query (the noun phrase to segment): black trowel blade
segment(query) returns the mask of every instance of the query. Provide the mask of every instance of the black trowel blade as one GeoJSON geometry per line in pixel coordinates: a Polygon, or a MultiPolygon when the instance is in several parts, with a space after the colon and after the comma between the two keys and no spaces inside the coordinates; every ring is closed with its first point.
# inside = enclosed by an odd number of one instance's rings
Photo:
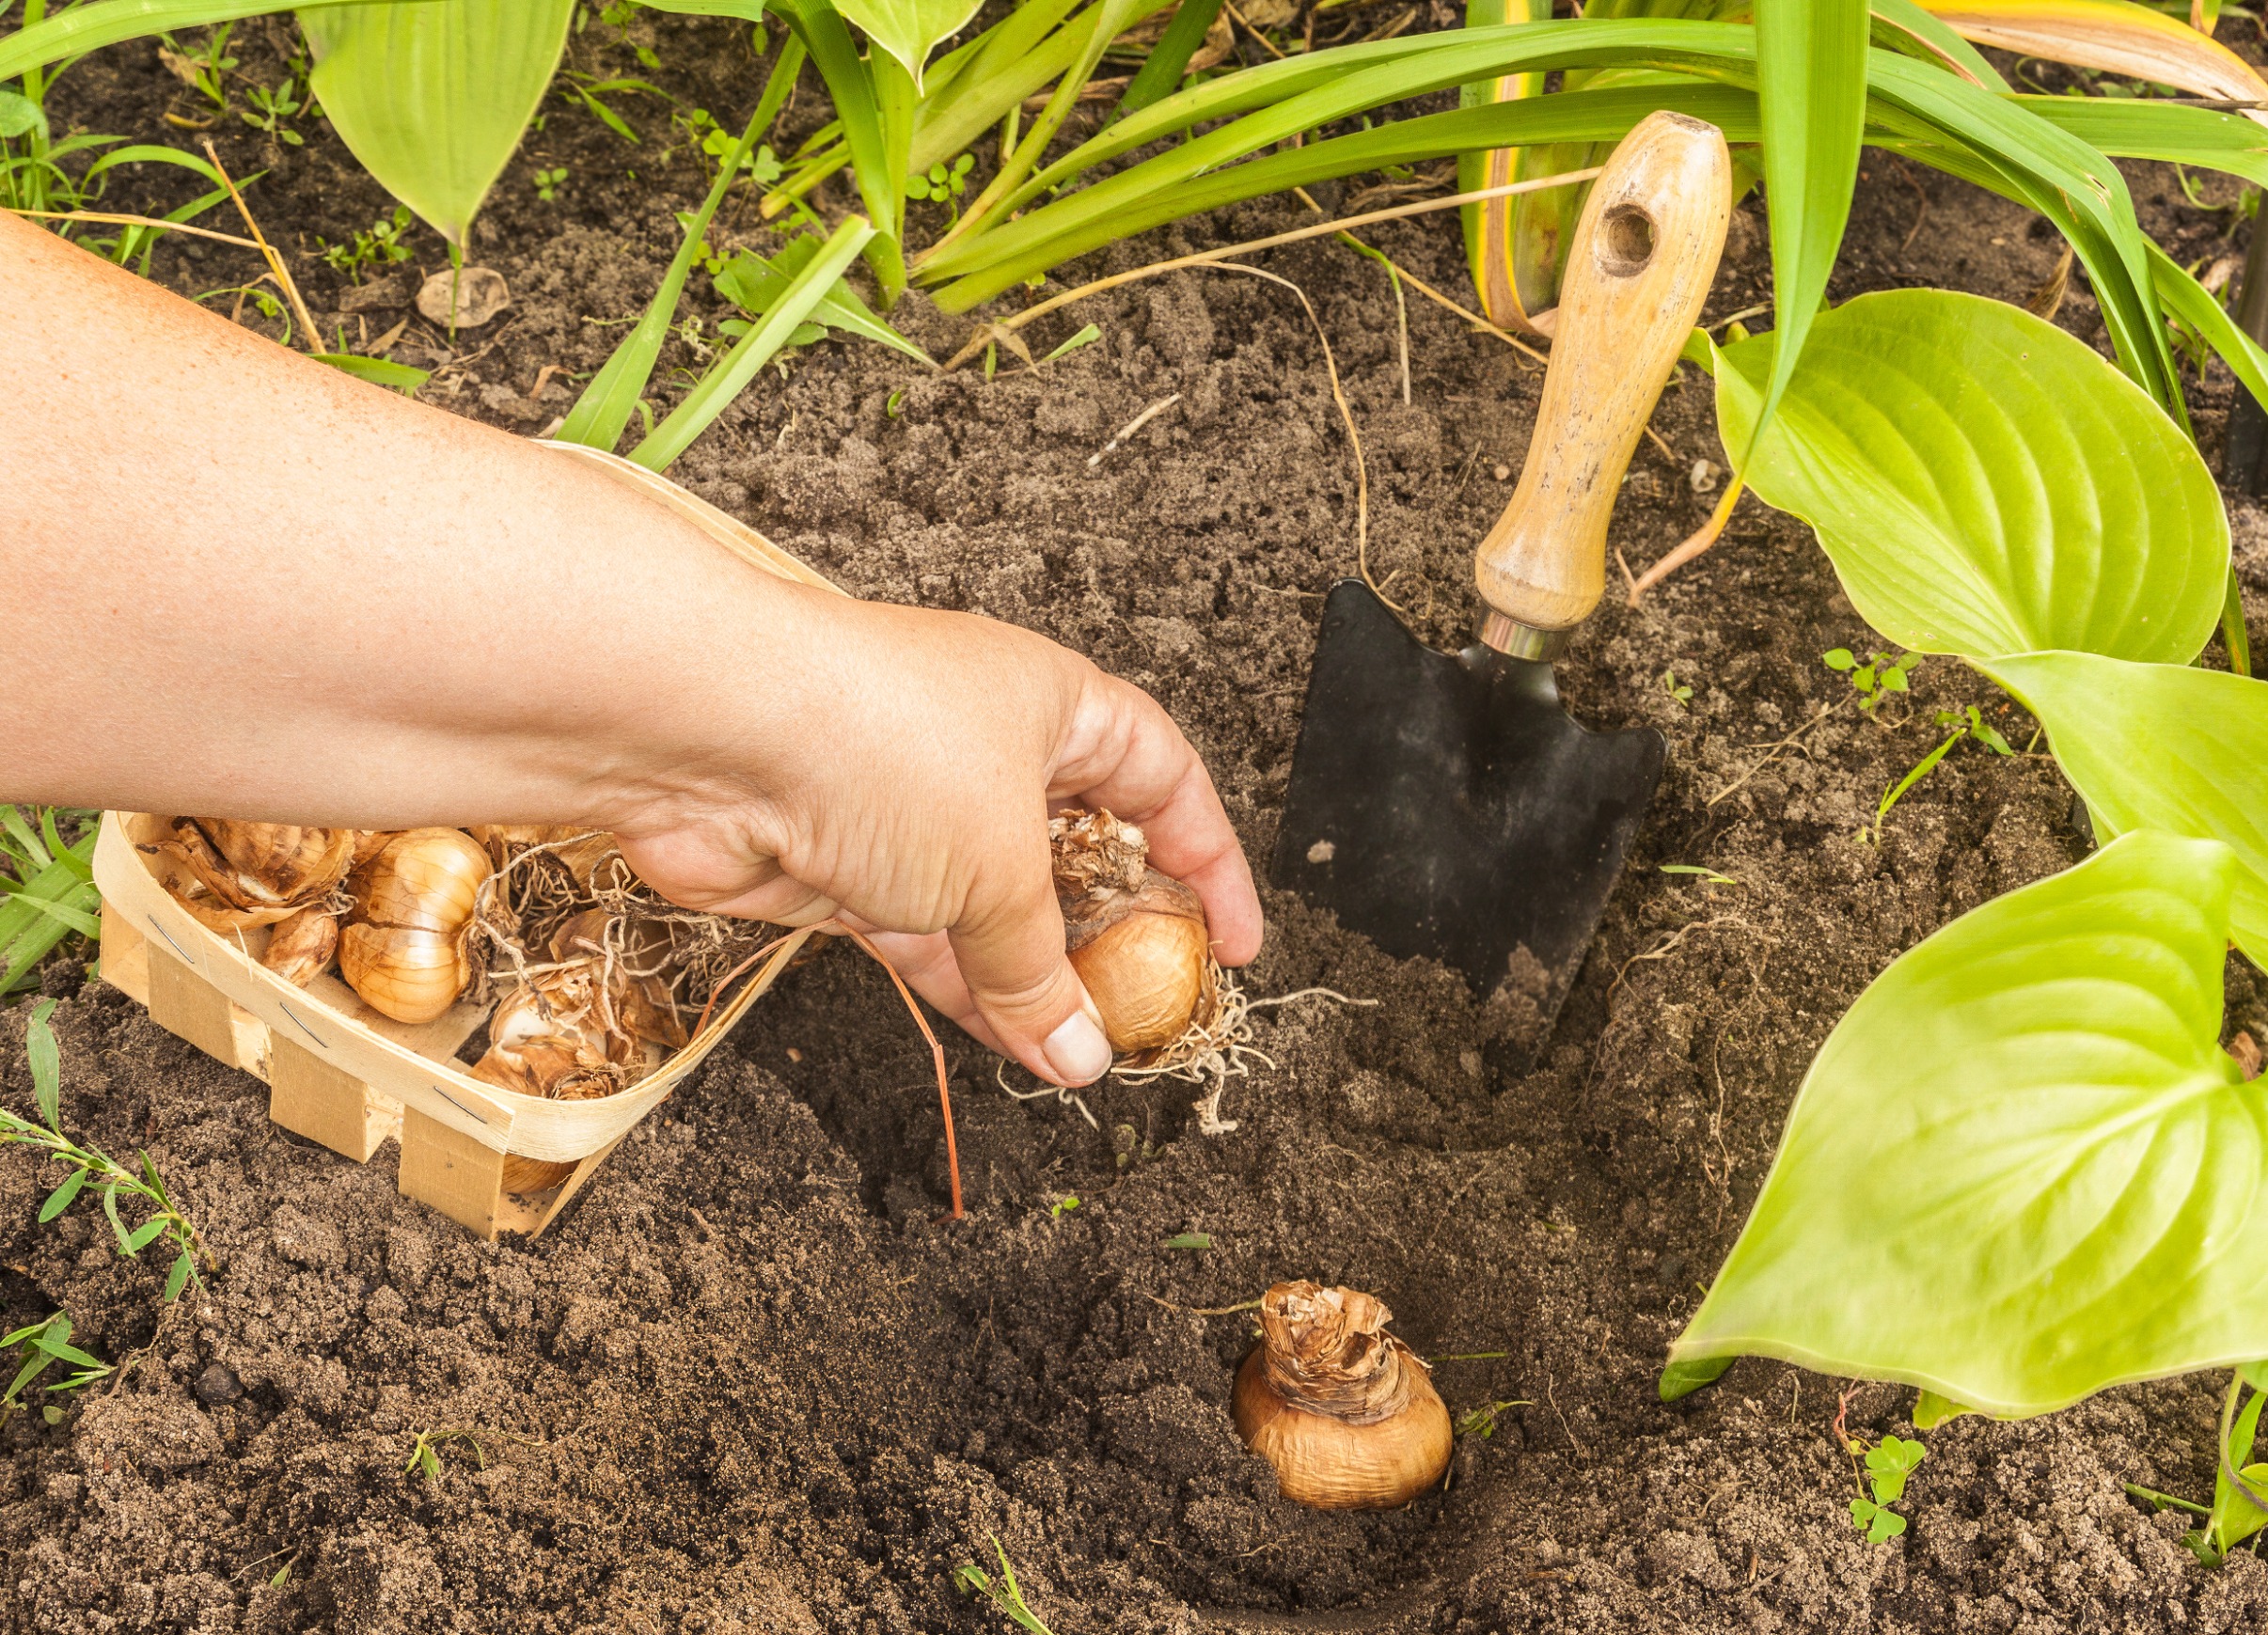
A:
{"type": "Polygon", "coordinates": [[[1663,766],[1664,739],[1651,728],[1596,733],[1572,721],[1561,705],[1550,665],[1506,658],[1483,647],[1447,655],[1419,643],[1368,587],[1351,578],[1335,585],[1327,601],[1271,874],[1277,885],[1296,890],[1397,957],[1426,955],[1462,971],[1484,998],[1507,984],[1553,1015],[1583,957],[1663,766]]]}

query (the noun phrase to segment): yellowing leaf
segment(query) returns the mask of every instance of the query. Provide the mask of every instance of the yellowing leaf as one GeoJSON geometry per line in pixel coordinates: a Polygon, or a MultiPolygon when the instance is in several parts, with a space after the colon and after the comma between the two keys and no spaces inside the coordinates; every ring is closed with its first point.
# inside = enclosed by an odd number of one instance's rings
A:
{"type": "MultiPolygon", "coordinates": [[[[1975,43],[2177,87],[2196,95],[2243,101],[2268,100],[2268,82],[2233,52],[2179,20],[2130,0],[1921,0],[1922,6],[1975,43]]],[[[2249,117],[2268,123],[2258,110],[2249,117]]]]}

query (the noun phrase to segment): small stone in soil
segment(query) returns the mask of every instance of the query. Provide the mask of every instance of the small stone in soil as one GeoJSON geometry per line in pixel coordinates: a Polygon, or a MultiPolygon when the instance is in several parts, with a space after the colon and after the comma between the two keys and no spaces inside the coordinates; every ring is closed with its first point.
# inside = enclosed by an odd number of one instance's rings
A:
{"type": "Polygon", "coordinates": [[[198,1376],[192,1390],[198,1400],[209,1406],[218,1406],[237,1401],[244,1395],[244,1389],[236,1375],[224,1364],[213,1362],[198,1376]]]}

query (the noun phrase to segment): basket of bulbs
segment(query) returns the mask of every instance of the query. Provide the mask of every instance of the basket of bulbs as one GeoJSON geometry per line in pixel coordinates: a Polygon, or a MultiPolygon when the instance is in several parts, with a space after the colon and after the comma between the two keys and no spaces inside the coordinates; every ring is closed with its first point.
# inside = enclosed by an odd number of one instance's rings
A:
{"type": "MultiPolygon", "coordinates": [[[[269,1083],[271,1120],[359,1161],[398,1138],[401,1188],[480,1234],[543,1231],[610,1149],[691,1071],[813,935],[681,909],[639,882],[606,833],[501,825],[382,832],[296,827],[182,814],[106,813],[93,864],[102,900],[102,973],[177,1035],[269,1083]]],[[[758,569],[817,584],[826,580],[741,524],[642,467],[571,445],[548,445],[594,463],[694,523],[758,569]]]]}

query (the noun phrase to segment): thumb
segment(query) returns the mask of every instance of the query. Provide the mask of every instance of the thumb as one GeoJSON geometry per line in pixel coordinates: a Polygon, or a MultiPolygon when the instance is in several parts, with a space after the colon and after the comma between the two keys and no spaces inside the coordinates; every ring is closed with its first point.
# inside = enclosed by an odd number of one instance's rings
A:
{"type": "Polygon", "coordinates": [[[955,924],[948,934],[972,1004],[1004,1048],[1031,1071],[1060,1085],[1081,1086],[1099,1078],[1111,1065],[1112,1054],[1095,1006],[1066,957],[1064,929],[1048,873],[1043,864],[1031,886],[1025,886],[955,924]]]}

